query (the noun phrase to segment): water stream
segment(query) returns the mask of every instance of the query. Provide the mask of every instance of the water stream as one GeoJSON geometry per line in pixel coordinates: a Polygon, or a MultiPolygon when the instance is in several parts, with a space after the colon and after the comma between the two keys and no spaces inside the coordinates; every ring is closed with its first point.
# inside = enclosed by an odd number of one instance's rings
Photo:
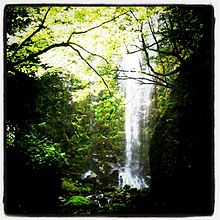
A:
{"type": "Polygon", "coordinates": [[[133,78],[140,77],[140,74],[136,73],[135,70],[140,70],[139,63],[139,58],[136,53],[130,55],[126,55],[121,66],[122,70],[123,69],[129,70],[125,74],[132,79],[123,80],[123,84],[125,93],[126,115],[125,124],[126,142],[125,151],[125,166],[120,168],[119,175],[119,187],[122,188],[127,184],[135,188],[145,188],[149,187],[144,177],[142,168],[140,164],[140,153],[141,141],[140,135],[141,125],[144,119],[146,120],[147,111],[150,103],[150,95],[151,87],[150,85],[142,84],[133,78]]]}

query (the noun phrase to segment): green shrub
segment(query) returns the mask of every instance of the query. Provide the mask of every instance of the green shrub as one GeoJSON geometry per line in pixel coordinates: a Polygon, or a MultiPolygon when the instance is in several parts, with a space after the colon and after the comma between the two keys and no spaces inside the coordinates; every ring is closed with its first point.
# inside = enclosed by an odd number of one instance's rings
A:
{"type": "Polygon", "coordinates": [[[58,169],[62,168],[65,164],[67,164],[66,156],[64,152],[62,152],[61,145],[60,143],[55,143],[50,140],[46,137],[41,137],[40,133],[37,131],[36,126],[38,126],[33,124],[29,126],[29,132],[28,132],[22,137],[21,137],[17,140],[17,144],[16,146],[23,154],[26,158],[26,164],[31,167],[35,170],[41,170],[45,168],[46,167],[55,167],[58,169]]]}

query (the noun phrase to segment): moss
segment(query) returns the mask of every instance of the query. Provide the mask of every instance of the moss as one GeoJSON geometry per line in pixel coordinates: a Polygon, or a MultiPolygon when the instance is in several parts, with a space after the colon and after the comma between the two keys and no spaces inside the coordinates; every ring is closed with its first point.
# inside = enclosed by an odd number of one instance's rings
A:
{"type": "Polygon", "coordinates": [[[93,202],[89,199],[86,198],[82,196],[73,196],[71,197],[70,197],[66,203],[63,205],[67,206],[65,205],[76,206],[88,206],[92,204],[93,202]]]}
{"type": "Polygon", "coordinates": [[[79,193],[80,191],[80,190],[76,183],[74,183],[71,179],[63,178],[62,179],[62,189],[68,192],[75,192],[79,193]]]}
{"type": "Polygon", "coordinates": [[[78,183],[74,182],[70,179],[66,178],[62,178],[62,188],[65,192],[73,194],[90,194],[90,193],[93,189],[93,185],[91,184],[85,184],[81,185],[78,183]]]}

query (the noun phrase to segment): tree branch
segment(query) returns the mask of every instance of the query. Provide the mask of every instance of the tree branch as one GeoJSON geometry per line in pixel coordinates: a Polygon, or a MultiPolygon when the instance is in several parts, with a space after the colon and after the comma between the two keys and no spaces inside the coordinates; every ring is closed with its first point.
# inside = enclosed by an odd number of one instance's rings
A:
{"type": "Polygon", "coordinates": [[[168,55],[169,56],[173,56],[177,58],[175,53],[171,52],[158,50],[158,49],[149,48],[147,49],[151,51],[158,52],[160,54],[168,55]]]}
{"type": "Polygon", "coordinates": [[[99,76],[109,92],[110,95],[112,95],[107,83],[106,82],[104,79],[92,65],[83,57],[79,51],[80,50],[78,50],[71,45],[68,45],[75,51],[76,51],[79,56],[92,70],[99,76]]]}
{"type": "Polygon", "coordinates": [[[160,82],[153,80],[142,77],[130,77],[126,75],[124,76],[119,76],[118,79],[121,80],[127,80],[132,79],[137,81],[141,84],[152,84],[162,86],[166,88],[172,88],[171,85],[164,84],[160,82]],[[146,80],[148,82],[143,82],[146,80]]]}
{"type": "MultiPolygon", "coordinates": [[[[174,49],[173,47],[173,51],[175,55],[182,64],[184,61],[182,57],[180,56],[176,42],[175,34],[174,33],[173,24],[169,15],[168,14],[168,18],[170,26],[170,34],[171,34],[170,38],[172,42],[174,49]]],[[[166,19],[163,14],[163,18],[165,22],[167,29],[168,31],[169,29],[168,24],[167,24],[166,19]]]]}
{"type": "Polygon", "coordinates": [[[157,41],[158,42],[152,43],[153,44],[147,46],[148,49],[157,44],[158,43],[162,42],[164,39],[161,39],[157,41]]]}
{"type": "Polygon", "coordinates": [[[137,49],[139,50],[129,51],[127,51],[127,54],[133,54],[144,50],[141,49],[137,49]]]}
{"type": "Polygon", "coordinates": [[[154,30],[151,24],[150,19],[148,22],[149,27],[151,31],[151,33],[153,37],[157,47],[157,51],[159,55],[159,58],[161,62],[163,71],[163,74],[165,74],[165,69],[163,64],[162,59],[160,52],[160,47],[155,35],[154,30]]]}
{"type": "Polygon", "coordinates": [[[150,69],[155,75],[163,75],[160,73],[155,71],[153,67],[151,66],[149,58],[149,55],[147,51],[147,47],[143,36],[143,33],[141,33],[141,39],[143,47],[143,51],[144,51],[146,57],[147,65],[150,69]]]}
{"type": "Polygon", "coordinates": [[[98,54],[93,53],[89,51],[80,45],[73,42],[69,42],[70,45],[74,45],[80,48],[86,52],[94,56],[100,57],[101,58],[108,64],[109,63],[107,59],[102,56],[98,54]]]}
{"type": "MultiPolygon", "coordinates": [[[[125,70],[117,69],[116,71],[119,72],[121,72],[125,75],[126,71],[127,73],[130,72],[137,73],[141,73],[154,78],[160,81],[161,82],[165,83],[167,86],[168,87],[172,87],[172,84],[168,83],[166,80],[162,79],[158,76],[153,74],[148,73],[144,71],[127,70],[125,70]]],[[[147,81],[151,81],[151,79],[148,79],[143,77],[142,79],[149,80],[147,81]]],[[[153,80],[153,82],[159,82],[157,81],[153,80]]],[[[126,75],[128,78],[129,76],[126,75]]],[[[139,79],[141,78],[139,77],[138,77],[139,79]]],[[[135,76],[134,78],[136,78],[135,76]]]]}
{"type": "Polygon", "coordinates": [[[50,50],[51,49],[58,47],[66,47],[70,45],[74,45],[77,46],[88,53],[94,56],[96,56],[102,58],[107,63],[108,63],[107,59],[102,56],[91,52],[85,49],[85,48],[78,44],[71,42],[67,43],[69,42],[65,42],[61,43],[53,44],[35,53],[31,54],[25,58],[18,61],[14,63],[11,63],[15,66],[32,59],[50,50]]]}
{"type": "MultiPolygon", "coordinates": [[[[104,84],[107,88],[109,92],[110,96],[111,94],[111,92],[107,84],[104,79],[90,63],[84,58],[78,50],[71,45],[72,43],[65,42],[58,44],[54,44],[47,47],[42,50],[39,51],[33,54],[32,54],[25,58],[21,60],[11,64],[13,65],[11,66],[15,66],[32,59],[50,50],[54,48],[61,47],[70,47],[75,51],[76,51],[80,58],[95,72],[102,80],[104,84]]],[[[74,44],[79,47],[85,50],[84,48],[77,44],[74,44]]],[[[97,56],[99,56],[98,54],[97,56]]]]}
{"type": "Polygon", "coordinates": [[[31,54],[28,56],[16,62],[12,63],[13,66],[15,66],[27,61],[32,59],[52,49],[58,47],[64,47],[69,46],[69,43],[66,43],[65,42],[61,43],[53,44],[35,53],[31,54]]]}
{"type": "Polygon", "coordinates": [[[182,66],[178,66],[177,68],[170,72],[166,74],[166,76],[170,76],[175,74],[179,72],[183,69],[182,66]]]}
{"type": "Polygon", "coordinates": [[[18,46],[14,52],[11,57],[13,58],[16,54],[29,40],[44,27],[44,24],[47,16],[51,8],[51,5],[46,12],[42,21],[39,27],[30,35],[18,46]]]}
{"type": "MultiPolygon", "coordinates": [[[[147,65],[150,69],[155,75],[153,75],[154,77],[163,76],[163,75],[166,76],[170,76],[175,74],[179,72],[182,68],[183,67],[179,66],[174,70],[168,73],[165,73],[163,74],[155,71],[153,67],[151,66],[150,61],[149,55],[147,51],[147,49],[155,51],[155,52],[159,52],[158,51],[151,48],[152,49],[149,49],[146,45],[143,35],[143,33],[141,33],[141,39],[143,47],[143,49],[142,49],[144,52],[146,57],[147,65]],[[155,76],[156,75],[158,76],[155,76]]],[[[160,52],[165,54],[166,55],[171,55],[176,57],[176,53],[174,56],[174,53],[160,51],[160,52]]],[[[179,61],[178,57],[177,58],[179,61]]],[[[149,76],[149,73],[148,74],[149,76]]]]}
{"type": "Polygon", "coordinates": [[[137,18],[132,10],[128,11],[131,12],[132,16],[134,17],[137,22],[139,22],[139,19],[137,18]]]}
{"type": "Polygon", "coordinates": [[[125,12],[108,20],[103,22],[98,25],[92,27],[88,29],[83,31],[80,31],[76,32],[78,31],[73,31],[70,35],[67,41],[68,42],[70,42],[71,39],[74,34],[83,34],[95,29],[101,27],[103,25],[115,20],[121,16],[126,14],[130,11],[126,11],[128,12],[125,12]]]}

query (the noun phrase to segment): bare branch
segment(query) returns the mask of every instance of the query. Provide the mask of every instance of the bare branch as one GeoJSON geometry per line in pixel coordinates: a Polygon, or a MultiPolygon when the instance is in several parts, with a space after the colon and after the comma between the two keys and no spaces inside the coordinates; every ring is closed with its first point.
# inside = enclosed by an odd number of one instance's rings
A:
{"type": "Polygon", "coordinates": [[[130,79],[138,81],[140,84],[152,84],[162,86],[166,88],[172,88],[171,85],[164,84],[155,80],[149,79],[142,77],[137,77],[123,76],[119,76],[118,79],[121,80],[128,80],[130,79]],[[145,81],[147,82],[144,82],[145,81]]]}
{"type": "MultiPolygon", "coordinates": [[[[154,77],[157,77],[155,76],[156,74],[158,76],[170,76],[175,74],[179,72],[181,72],[179,71],[183,68],[180,66],[178,67],[174,70],[168,73],[163,74],[155,71],[153,67],[151,66],[150,61],[149,55],[147,51],[147,49],[152,50],[154,49],[149,49],[146,45],[143,35],[144,34],[141,34],[141,38],[143,47],[143,50],[145,54],[147,63],[147,65],[150,69],[152,73],[153,72],[155,75],[154,75],[154,77]]],[[[168,52],[163,52],[167,55],[173,55],[173,56],[175,55],[171,53],[171,54],[168,52]]],[[[162,51],[159,52],[163,53],[162,51]]],[[[156,52],[158,52],[157,49],[156,52]]],[[[149,73],[148,74],[149,76],[149,73]]]]}
{"type": "Polygon", "coordinates": [[[157,51],[159,55],[159,58],[162,64],[163,74],[165,73],[165,69],[163,64],[162,59],[160,52],[160,47],[154,32],[154,30],[151,24],[150,19],[148,22],[149,27],[151,31],[151,33],[153,37],[157,47],[157,51]]]}
{"type": "Polygon", "coordinates": [[[148,49],[154,46],[158,43],[162,42],[164,39],[159,39],[161,40],[157,40],[157,42],[153,43],[152,44],[147,46],[148,45],[146,45],[148,49]]]}
{"type": "Polygon", "coordinates": [[[138,50],[131,51],[127,51],[127,54],[132,54],[142,51],[142,49],[138,49],[138,50]]]}
{"type": "Polygon", "coordinates": [[[96,56],[102,58],[107,63],[108,63],[107,59],[106,59],[102,56],[91,52],[85,49],[85,48],[78,44],[72,42],[66,43],[68,42],[62,42],[64,43],[53,44],[35,53],[31,54],[25,58],[22,59],[14,63],[11,64],[15,66],[32,59],[52,49],[58,47],[66,47],[72,45],[78,46],[80,48],[90,54],[94,56],[96,56]]]}
{"type": "MultiPolygon", "coordinates": [[[[153,79],[157,79],[158,80],[161,82],[166,83],[164,84],[168,86],[166,87],[172,87],[172,85],[165,80],[156,75],[148,73],[144,71],[128,70],[117,69],[116,71],[119,72],[121,72],[125,75],[126,71],[127,73],[130,72],[137,73],[141,73],[148,76],[153,77],[153,79]]],[[[142,79],[144,79],[149,81],[153,80],[152,79],[148,79],[143,77],[144,78],[141,78],[142,79]]],[[[126,75],[128,78],[129,76],[126,75]]],[[[140,77],[136,77],[139,78],[140,80],[140,78],[140,77]]],[[[155,82],[155,80],[152,81],[155,82]]],[[[157,80],[156,82],[158,82],[157,80]]]]}
{"type": "Polygon", "coordinates": [[[143,36],[143,33],[141,33],[141,39],[143,47],[143,50],[145,54],[147,63],[148,66],[153,73],[157,75],[163,75],[160,73],[155,71],[153,67],[151,66],[150,61],[149,55],[147,51],[147,47],[143,36]]]}
{"type": "MultiPolygon", "coordinates": [[[[156,45],[156,44],[162,42],[164,39],[161,39],[157,41],[157,43],[156,42],[151,44],[152,45],[146,45],[147,50],[148,49],[156,52],[158,50],[150,48],[156,45]]],[[[133,46],[137,48],[138,48],[137,52],[140,51],[144,51],[144,49],[134,44],[131,44],[131,46],[133,46]]],[[[136,52],[135,50],[134,54],[136,52]]],[[[163,54],[163,51],[162,52],[163,54]]]]}
{"type": "Polygon", "coordinates": [[[30,35],[18,46],[12,55],[13,58],[19,50],[30,40],[33,36],[41,30],[44,26],[45,21],[48,14],[51,8],[51,5],[46,12],[42,21],[39,27],[30,35]]]}

